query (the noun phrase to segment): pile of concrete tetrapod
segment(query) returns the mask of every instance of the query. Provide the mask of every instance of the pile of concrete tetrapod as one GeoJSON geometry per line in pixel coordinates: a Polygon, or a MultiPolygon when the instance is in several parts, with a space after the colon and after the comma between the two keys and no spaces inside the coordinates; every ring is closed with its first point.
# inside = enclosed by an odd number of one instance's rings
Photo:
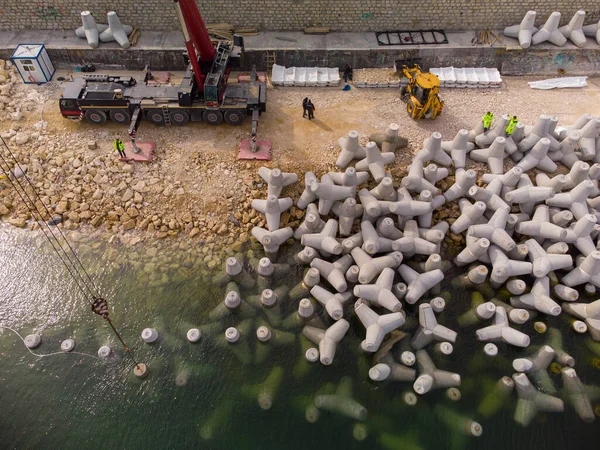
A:
{"type": "Polygon", "coordinates": [[[583,9],[576,12],[567,25],[560,26],[561,12],[554,12],[550,15],[541,29],[536,28],[534,24],[536,17],[536,11],[528,11],[519,25],[509,26],[504,29],[504,35],[518,39],[522,48],[528,48],[533,45],[539,44],[545,42],[549,42],[557,46],[564,46],[569,39],[575,46],[580,48],[585,46],[587,41],[586,36],[594,38],[599,45],[600,43],[600,22],[584,25],[586,13],[583,9]]]}
{"type": "MultiPolygon", "coordinates": [[[[515,390],[518,398],[514,421],[526,427],[539,411],[560,412],[566,399],[584,422],[595,420],[591,402],[600,398],[599,391],[583,384],[575,370],[575,359],[564,349],[561,331],[546,326],[545,320],[566,313],[574,318],[571,329],[580,334],[590,333],[584,344],[600,357],[600,300],[580,302],[578,287],[593,296],[600,285],[599,219],[600,215],[600,120],[587,113],[570,126],[559,127],[557,118],[541,115],[533,126],[519,123],[511,136],[504,132],[510,117],[504,116],[485,134],[481,123],[472,130],[461,130],[449,141],[436,132],[424,141],[403,178],[395,181],[385,166],[394,161],[395,151],[408,145],[393,123],[386,132],[371,135],[365,147],[354,130],[338,141],[342,151],[335,165],[344,172],[305,173],[305,189],[295,205],[306,212],[298,229],[280,228],[280,215],[294,203],[290,197],[280,198],[284,188],[298,181],[297,175],[263,167],[258,172],[267,185],[267,200],[253,200],[252,207],[265,216],[267,228],[255,227],[251,233],[264,249],[265,257],[231,256],[213,282],[225,288],[225,297],[208,315],[210,323],[188,330],[187,339],[196,343],[204,337],[234,354],[242,364],[262,364],[281,348],[291,349],[299,340],[303,356],[294,369],[294,378],[304,377],[317,360],[325,366],[332,365],[339,345],[370,359],[369,378],[375,382],[410,382],[413,390],[402,394],[406,405],[416,405],[419,396],[436,389],[446,389],[449,399],[460,400],[461,375],[437,367],[453,356],[458,333],[443,325],[445,305],[453,301],[453,310],[463,310],[457,321],[464,338],[473,337],[484,344],[479,356],[489,361],[501,361],[508,346],[529,347],[530,339],[523,326],[538,317],[532,329],[547,337],[545,344],[511,363],[516,373],[502,377],[484,397],[475,414],[485,419],[501,409],[515,390]],[[465,267],[465,273],[451,280],[452,285],[471,290],[471,304],[461,306],[440,287],[452,266],[465,267]],[[465,248],[459,248],[452,262],[442,259],[441,246],[448,231],[465,237],[465,248]],[[433,223],[433,211],[456,201],[461,213],[454,221],[433,223]],[[476,171],[467,167],[468,158],[487,163],[490,170],[479,178],[476,171]],[[353,321],[364,326],[364,339],[357,341],[347,333],[353,321]],[[299,240],[302,249],[287,260],[280,248],[299,240]],[[288,282],[299,266],[306,266],[302,279],[295,287],[288,282]],[[455,179],[444,193],[436,186],[452,172],[455,179]],[[549,375],[549,370],[562,376],[561,396],[549,375]],[[556,161],[570,168],[566,175],[546,176],[557,170],[556,161]],[[283,312],[291,304],[295,310],[285,318],[283,312]],[[541,171],[532,179],[528,173],[533,169],[541,171]]],[[[322,410],[340,414],[362,423],[369,413],[352,395],[352,381],[346,376],[334,392],[318,392],[306,409],[306,419],[314,423],[322,410]]],[[[262,384],[242,389],[264,409],[270,409],[284,380],[283,368],[276,366],[262,384]]],[[[470,436],[480,436],[482,425],[441,404],[433,412],[443,423],[470,436]]],[[[148,327],[141,336],[149,344],[160,339],[158,331],[148,327]]],[[[26,337],[27,346],[40,345],[37,334],[26,337]]],[[[110,349],[103,346],[100,357],[110,357],[110,349]]]]}

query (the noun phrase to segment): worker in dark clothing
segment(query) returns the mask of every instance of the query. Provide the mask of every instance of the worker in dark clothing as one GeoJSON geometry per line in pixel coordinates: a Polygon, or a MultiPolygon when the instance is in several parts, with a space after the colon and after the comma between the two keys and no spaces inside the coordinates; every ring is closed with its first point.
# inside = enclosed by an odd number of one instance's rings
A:
{"type": "Polygon", "coordinates": [[[348,81],[353,81],[353,69],[347,63],[344,67],[343,77],[345,83],[348,83],[348,81]]]}
{"type": "Polygon", "coordinates": [[[494,116],[492,112],[488,111],[483,117],[482,120],[484,129],[484,133],[486,133],[489,129],[491,126],[494,116]]]}
{"type": "Polygon", "coordinates": [[[310,120],[314,119],[314,113],[315,107],[311,100],[309,98],[307,103],[306,106],[306,107],[308,114],[308,119],[310,120]]]}
{"type": "Polygon", "coordinates": [[[306,98],[304,98],[302,103],[303,109],[303,118],[306,118],[307,116],[307,104],[309,100],[307,96],[306,98]]]}
{"type": "Polygon", "coordinates": [[[113,145],[115,150],[119,153],[120,158],[126,158],[125,147],[123,141],[118,138],[117,137],[114,141],[113,145]]]}
{"type": "Polygon", "coordinates": [[[510,121],[505,130],[508,136],[512,135],[518,123],[518,120],[517,116],[512,116],[512,117],[510,121]]]}

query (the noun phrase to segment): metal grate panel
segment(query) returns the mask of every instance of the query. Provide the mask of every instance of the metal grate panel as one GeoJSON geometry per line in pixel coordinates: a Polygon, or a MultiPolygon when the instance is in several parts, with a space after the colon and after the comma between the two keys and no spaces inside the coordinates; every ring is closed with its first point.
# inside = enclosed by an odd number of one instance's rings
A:
{"type": "Polygon", "coordinates": [[[425,45],[448,44],[447,36],[443,30],[417,30],[413,31],[392,31],[376,32],[377,41],[379,46],[400,45],[425,45]]]}

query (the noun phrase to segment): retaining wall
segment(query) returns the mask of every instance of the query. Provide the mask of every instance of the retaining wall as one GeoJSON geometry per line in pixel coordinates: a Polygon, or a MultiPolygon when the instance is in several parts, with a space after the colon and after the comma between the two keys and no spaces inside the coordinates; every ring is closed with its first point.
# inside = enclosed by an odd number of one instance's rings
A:
{"type": "MultiPolygon", "coordinates": [[[[561,11],[565,24],[578,9],[587,10],[589,23],[600,20],[600,5],[597,0],[579,0],[575,2],[568,0],[538,1],[528,0],[303,0],[198,0],[198,5],[206,23],[230,23],[239,27],[254,27],[265,31],[288,30],[301,30],[307,27],[329,27],[333,31],[357,32],[405,29],[436,28],[450,30],[497,29],[520,22],[526,10],[533,9],[538,13],[538,25],[554,11],[561,11]]],[[[1,0],[0,5],[0,30],[44,29],[51,30],[68,30],[81,26],[80,11],[90,10],[98,22],[105,22],[106,11],[115,10],[125,23],[137,26],[141,29],[162,31],[180,29],[171,0],[1,0]]]]}

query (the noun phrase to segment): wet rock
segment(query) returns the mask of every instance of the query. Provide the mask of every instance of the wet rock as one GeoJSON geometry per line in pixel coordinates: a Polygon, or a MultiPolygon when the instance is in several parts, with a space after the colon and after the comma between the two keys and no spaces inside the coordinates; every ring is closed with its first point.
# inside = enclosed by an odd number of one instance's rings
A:
{"type": "Polygon", "coordinates": [[[56,215],[58,216],[53,216],[48,222],[47,221],[48,225],[57,225],[62,222],[62,216],[60,216],[56,215]]]}

